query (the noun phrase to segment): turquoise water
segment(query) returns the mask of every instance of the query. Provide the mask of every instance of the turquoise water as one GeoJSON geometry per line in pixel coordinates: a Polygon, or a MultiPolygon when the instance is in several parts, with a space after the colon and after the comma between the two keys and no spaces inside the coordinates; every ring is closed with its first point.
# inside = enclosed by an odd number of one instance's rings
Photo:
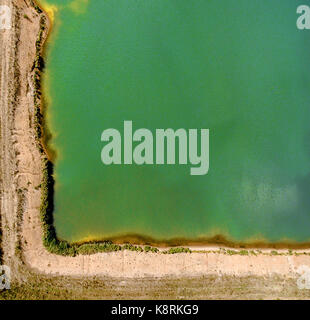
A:
{"type": "Polygon", "coordinates": [[[309,151],[310,33],[296,29],[296,9],[299,1],[283,0],[226,0],[218,1],[196,0],[97,0],[72,2],[48,0],[59,8],[55,15],[53,32],[48,44],[45,88],[50,97],[47,113],[48,125],[53,135],[51,143],[57,154],[55,161],[55,225],[58,237],[71,241],[93,238],[104,238],[131,233],[159,239],[208,237],[218,233],[236,240],[246,240],[250,238],[263,238],[270,241],[279,241],[285,238],[297,241],[310,240],[310,155],[309,151]],[[158,128],[210,128],[210,170],[206,176],[189,176],[190,165],[120,165],[104,166],[100,157],[104,144],[101,140],[101,132],[109,127],[122,131],[124,120],[132,120],[134,129],[147,128],[154,132],[158,128]]]}

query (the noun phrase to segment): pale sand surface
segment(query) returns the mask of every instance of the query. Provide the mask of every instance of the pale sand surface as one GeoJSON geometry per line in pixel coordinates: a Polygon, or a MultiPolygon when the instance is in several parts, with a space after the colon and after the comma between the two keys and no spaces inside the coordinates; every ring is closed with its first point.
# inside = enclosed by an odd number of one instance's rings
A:
{"type": "MultiPolygon", "coordinates": [[[[39,212],[41,191],[36,189],[42,179],[40,154],[36,145],[33,123],[34,115],[32,76],[31,68],[35,57],[35,43],[39,28],[39,16],[29,4],[29,0],[1,0],[1,3],[7,4],[12,8],[13,16],[13,29],[8,31],[0,30],[0,57],[1,141],[1,210],[3,237],[4,263],[12,268],[14,277],[18,279],[19,275],[18,268],[20,263],[24,263],[33,271],[53,275],[88,276],[94,275],[131,278],[146,277],[220,275],[249,276],[267,276],[278,275],[288,278],[298,278],[297,268],[302,265],[310,266],[310,255],[281,255],[271,256],[267,254],[273,249],[262,249],[263,254],[245,256],[241,255],[230,255],[219,251],[219,247],[194,247],[193,250],[203,250],[207,252],[172,254],[138,253],[125,250],[120,252],[102,253],[87,256],[67,257],[50,254],[44,247],[42,241],[42,232],[39,212]],[[22,248],[22,262],[16,252],[16,242],[21,238],[22,248]],[[26,13],[31,21],[23,17],[26,13]]],[[[310,250],[295,250],[294,252],[306,252],[310,254],[310,250]]],[[[277,250],[277,252],[286,252],[289,250],[277,250]]]]}

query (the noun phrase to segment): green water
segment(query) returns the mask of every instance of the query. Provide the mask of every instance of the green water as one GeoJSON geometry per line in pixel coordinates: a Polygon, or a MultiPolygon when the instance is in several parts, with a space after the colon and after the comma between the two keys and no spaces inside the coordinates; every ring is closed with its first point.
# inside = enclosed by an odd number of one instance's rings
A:
{"type": "Polygon", "coordinates": [[[60,7],[55,16],[53,33],[48,46],[46,72],[49,81],[44,84],[51,98],[47,111],[48,125],[53,134],[51,144],[58,154],[55,163],[55,225],[58,237],[74,242],[89,237],[103,238],[130,233],[149,236],[157,239],[206,237],[220,233],[237,240],[261,237],[271,241],[278,241],[285,238],[298,241],[310,240],[310,107],[310,32],[296,29],[296,9],[299,1],[283,0],[90,0],[79,13],[67,5],[70,1],[48,0],[60,7]],[[210,128],[210,171],[205,176],[191,176],[189,172],[191,165],[123,165],[105,166],[100,159],[102,149],[101,134],[104,129],[115,128],[122,131],[124,120],[132,120],[134,129],[147,128],[155,132],[155,128],[210,128]]]}

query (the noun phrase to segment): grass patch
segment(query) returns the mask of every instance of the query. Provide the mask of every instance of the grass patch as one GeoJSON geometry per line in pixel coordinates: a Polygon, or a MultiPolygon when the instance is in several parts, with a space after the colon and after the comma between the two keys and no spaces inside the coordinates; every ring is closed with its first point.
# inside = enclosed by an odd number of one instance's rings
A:
{"type": "Polygon", "coordinates": [[[238,252],[240,253],[238,254],[243,255],[249,255],[249,252],[246,250],[242,250],[238,252]]]}
{"type": "Polygon", "coordinates": [[[168,250],[161,252],[164,254],[169,254],[184,253],[191,253],[192,251],[188,248],[181,247],[177,247],[175,248],[171,248],[168,250]]]}
{"type": "Polygon", "coordinates": [[[76,248],[76,253],[79,254],[85,255],[94,254],[100,252],[109,252],[118,251],[122,250],[122,247],[120,245],[114,244],[113,243],[109,241],[106,241],[102,243],[82,244],[76,248]]]}
{"type": "Polygon", "coordinates": [[[149,252],[154,253],[158,253],[159,249],[158,251],[158,248],[149,246],[145,246],[144,249],[144,250],[147,254],[149,252]]]}
{"type": "Polygon", "coordinates": [[[127,250],[139,252],[143,252],[144,251],[142,247],[133,245],[131,244],[126,244],[122,246],[122,248],[121,246],[122,250],[127,250]]]}

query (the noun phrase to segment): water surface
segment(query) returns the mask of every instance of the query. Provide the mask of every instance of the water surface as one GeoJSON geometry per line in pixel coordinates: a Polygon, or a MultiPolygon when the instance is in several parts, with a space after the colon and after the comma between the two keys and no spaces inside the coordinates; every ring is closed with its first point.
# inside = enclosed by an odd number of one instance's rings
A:
{"type": "Polygon", "coordinates": [[[51,143],[57,154],[55,162],[55,225],[58,237],[71,241],[93,238],[103,238],[130,233],[149,236],[158,239],[207,237],[219,233],[235,240],[246,240],[250,238],[263,238],[269,241],[279,241],[285,238],[297,241],[305,241],[310,239],[310,155],[309,150],[310,34],[296,29],[296,9],[299,1],[283,0],[227,0],[217,1],[195,0],[110,0],[72,1],[48,0],[49,4],[56,5],[53,33],[48,45],[45,89],[50,97],[47,113],[48,125],[53,135],[51,143]],[[133,120],[134,129],[147,128],[153,131],[157,128],[210,128],[210,172],[204,176],[189,176],[190,165],[177,166],[136,165],[104,166],[100,157],[103,144],[100,139],[103,130],[109,128],[123,129],[123,120],[133,120]]]}

